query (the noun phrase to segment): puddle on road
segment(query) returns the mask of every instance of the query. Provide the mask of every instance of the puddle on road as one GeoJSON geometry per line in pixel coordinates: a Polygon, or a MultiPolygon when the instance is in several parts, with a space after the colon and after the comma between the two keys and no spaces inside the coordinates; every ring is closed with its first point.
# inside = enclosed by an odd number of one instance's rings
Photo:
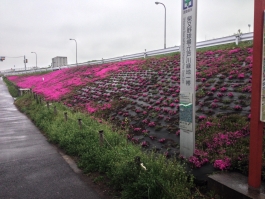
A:
{"type": "Polygon", "coordinates": [[[18,141],[25,140],[27,136],[6,136],[4,137],[0,137],[0,143],[7,142],[18,141]]]}

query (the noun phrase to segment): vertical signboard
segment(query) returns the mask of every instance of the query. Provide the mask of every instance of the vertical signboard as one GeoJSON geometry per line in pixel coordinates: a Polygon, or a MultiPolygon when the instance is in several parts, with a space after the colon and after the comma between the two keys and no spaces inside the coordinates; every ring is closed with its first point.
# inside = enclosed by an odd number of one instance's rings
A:
{"type": "Polygon", "coordinates": [[[260,120],[263,122],[265,122],[265,10],[263,13],[263,24],[262,28],[263,32],[263,36],[262,51],[262,64],[261,81],[261,98],[260,102],[261,100],[260,116],[260,120]]]}
{"type": "Polygon", "coordinates": [[[181,50],[180,89],[180,115],[179,119],[180,135],[180,154],[187,158],[193,155],[195,148],[195,100],[196,92],[195,94],[196,82],[196,35],[197,13],[197,0],[182,0],[181,13],[181,50]]]}

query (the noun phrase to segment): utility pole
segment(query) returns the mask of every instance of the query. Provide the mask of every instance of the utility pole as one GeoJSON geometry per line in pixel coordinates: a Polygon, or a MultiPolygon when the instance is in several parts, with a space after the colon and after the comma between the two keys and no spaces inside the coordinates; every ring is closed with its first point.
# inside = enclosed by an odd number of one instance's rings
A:
{"type": "Polygon", "coordinates": [[[26,67],[27,59],[25,57],[25,56],[24,54],[24,59],[25,69],[26,71],[26,67]]]}

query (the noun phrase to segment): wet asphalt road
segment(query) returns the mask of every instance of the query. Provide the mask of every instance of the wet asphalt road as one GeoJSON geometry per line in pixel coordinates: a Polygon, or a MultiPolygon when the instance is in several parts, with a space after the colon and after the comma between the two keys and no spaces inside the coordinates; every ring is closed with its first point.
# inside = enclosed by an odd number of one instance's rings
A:
{"type": "Polygon", "coordinates": [[[46,139],[27,117],[17,110],[13,103],[13,99],[10,95],[1,77],[0,78],[0,198],[3,199],[54,199],[58,198],[73,199],[100,199],[100,197],[84,182],[79,178],[78,174],[73,171],[63,158],[52,145],[49,144],[46,139]]]}

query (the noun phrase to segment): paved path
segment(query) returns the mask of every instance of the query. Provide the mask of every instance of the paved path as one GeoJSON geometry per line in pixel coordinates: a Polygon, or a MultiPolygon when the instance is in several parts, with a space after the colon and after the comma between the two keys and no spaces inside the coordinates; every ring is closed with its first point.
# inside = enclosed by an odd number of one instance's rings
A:
{"type": "Polygon", "coordinates": [[[9,94],[5,84],[0,76],[0,198],[3,199],[53,199],[58,198],[71,199],[81,199],[85,198],[90,199],[100,199],[100,197],[79,178],[78,174],[75,173],[53,146],[48,143],[46,139],[28,118],[17,110],[13,103],[13,99],[9,94]]]}

